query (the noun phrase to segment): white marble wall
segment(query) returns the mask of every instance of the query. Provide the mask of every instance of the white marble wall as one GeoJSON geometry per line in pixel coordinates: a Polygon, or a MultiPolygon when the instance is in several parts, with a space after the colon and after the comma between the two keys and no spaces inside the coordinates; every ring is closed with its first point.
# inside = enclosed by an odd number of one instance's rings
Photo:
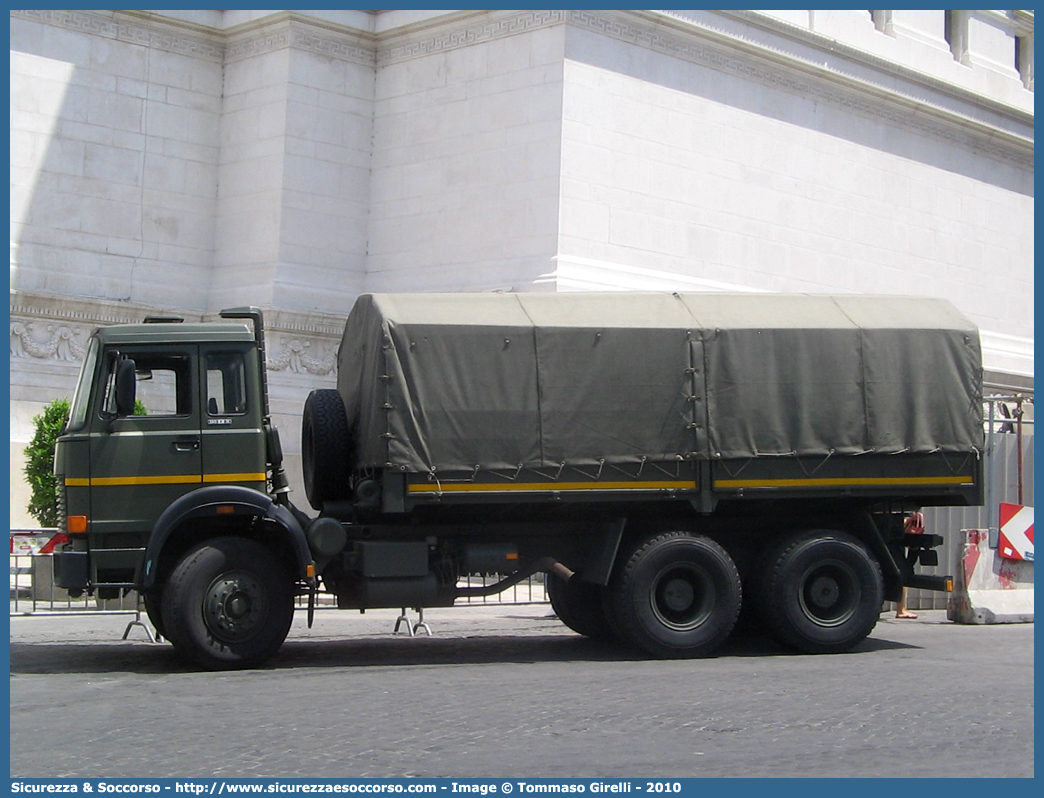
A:
{"type": "Polygon", "coordinates": [[[373,108],[373,52],[348,32],[309,29],[299,24],[279,19],[248,24],[232,37],[226,57],[217,240],[209,307],[214,309],[246,301],[266,307],[345,313],[364,286],[373,108]]]}
{"type": "MultiPolygon", "coordinates": [[[[872,105],[848,83],[813,77],[782,62],[768,63],[708,44],[689,48],[684,37],[662,35],[658,46],[642,48],[586,30],[570,30],[566,48],[559,281],[567,289],[616,288],[623,275],[631,288],[654,276],[658,287],[670,289],[730,288],[778,291],[888,293],[944,296],[970,315],[984,330],[988,367],[1028,375],[1032,369],[1033,152],[1014,134],[1005,148],[984,131],[953,132],[958,114],[944,109],[934,90],[919,86],[924,110],[916,116],[901,112],[908,96],[880,94],[872,105]]],[[[619,35],[641,37],[639,25],[619,35]]],[[[1009,124],[997,114],[996,127],[1009,124]]]]}
{"type": "Polygon", "coordinates": [[[428,29],[399,36],[378,52],[367,289],[374,291],[527,289],[548,280],[557,246],[564,32],[561,12],[498,13],[466,25],[455,40],[428,29]]]}
{"type": "Polygon", "coordinates": [[[17,291],[123,300],[148,306],[204,307],[212,262],[222,81],[221,48],[208,37],[176,34],[163,24],[148,26],[133,17],[118,21],[107,12],[36,12],[11,19],[12,243],[11,289],[17,291]]]}
{"type": "MultiPolygon", "coordinates": [[[[17,475],[32,415],[53,397],[70,394],[87,330],[164,309],[199,319],[229,305],[258,304],[268,312],[273,410],[295,475],[299,468],[299,411],[309,389],[333,385],[333,360],[342,320],[361,291],[643,289],[896,292],[947,296],[981,325],[988,368],[1026,382],[1033,364],[1033,15],[1017,11],[952,12],[948,26],[943,11],[600,12],[596,11],[152,11],[11,11],[11,464],[17,475]]],[[[23,523],[24,487],[12,480],[12,521],[23,523]]]]}

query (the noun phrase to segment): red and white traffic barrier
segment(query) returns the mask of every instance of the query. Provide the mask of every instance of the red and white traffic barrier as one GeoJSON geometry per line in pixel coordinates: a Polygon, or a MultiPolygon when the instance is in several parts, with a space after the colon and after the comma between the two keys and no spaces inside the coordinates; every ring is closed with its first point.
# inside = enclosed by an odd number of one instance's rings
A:
{"type": "Polygon", "coordinates": [[[1011,504],[1000,503],[1000,528],[998,550],[1000,556],[1007,559],[1023,561],[1034,561],[1034,508],[1011,504]]]}
{"type": "Polygon", "coordinates": [[[989,546],[989,529],[961,530],[960,559],[955,569],[954,590],[949,599],[947,617],[959,623],[980,624],[1034,622],[1033,529],[1032,508],[1002,504],[1001,529],[996,548],[989,546]]]}

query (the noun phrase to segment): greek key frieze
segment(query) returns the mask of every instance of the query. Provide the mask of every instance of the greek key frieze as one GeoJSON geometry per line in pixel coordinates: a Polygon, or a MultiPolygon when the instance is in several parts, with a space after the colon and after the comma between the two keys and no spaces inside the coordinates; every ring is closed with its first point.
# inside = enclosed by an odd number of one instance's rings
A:
{"type": "Polygon", "coordinates": [[[349,35],[342,35],[310,26],[296,20],[282,20],[275,29],[269,28],[250,35],[241,35],[230,42],[227,49],[226,62],[232,62],[261,55],[278,50],[290,48],[314,53],[325,57],[352,62],[372,67],[375,59],[374,46],[349,35]]]}
{"type": "Polygon", "coordinates": [[[407,60],[545,27],[561,24],[566,21],[568,12],[561,10],[545,10],[541,11],[525,11],[447,31],[411,38],[405,42],[378,48],[377,63],[383,65],[407,60]]]}
{"type": "Polygon", "coordinates": [[[209,40],[205,37],[153,27],[147,23],[107,16],[86,11],[66,10],[31,10],[11,10],[12,17],[43,23],[97,36],[155,48],[169,52],[214,61],[221,61],[224,57],[225,45],[219,42],[209,40]]]}

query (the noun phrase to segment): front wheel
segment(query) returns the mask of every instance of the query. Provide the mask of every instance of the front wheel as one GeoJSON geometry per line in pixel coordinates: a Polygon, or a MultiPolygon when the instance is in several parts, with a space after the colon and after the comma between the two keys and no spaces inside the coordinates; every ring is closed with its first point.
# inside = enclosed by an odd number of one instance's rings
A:
{"type": "Polygon", "coordinates": [[[607,593],[606,606],[615,627],[626,640],[656,656],[666,658],[700,657],[711,655],[729,635],[738,617],[742,599],[740,578],[734,562],[718,544],[708,538],[681,532],[673,532],[657,536],[638,547],[614,575],[607,593]]]}
{"type": "Polygon", "coordinates": [[[143,593],[142,598],[146,614],[156,631],[158,637],[169,640],[166,633],[162,615],[162,593],[160,589],[152,588],[143,593]]]}
{"type": "Polygon", "coordinates": [[[883,590],[880,566],[860,541],[847,533],[817,530],[787,539],[771,553],[764,566],[758,606],[770,631],[777,640],[795,649],[809,653],[836,653],[849,650],[864,639],[875,627],[883,602],[883,590]]]}
{"type": "Polygon", "coordinates": [[[169,639],[178,651],[209,670],[256,667],[276,653],[289,631],[294,611],[293,581],[269,550],[255,541],[242,538],[226,537],[206,541],[186,553],[172,573],[163,594],[162,619],[169,639]]]}

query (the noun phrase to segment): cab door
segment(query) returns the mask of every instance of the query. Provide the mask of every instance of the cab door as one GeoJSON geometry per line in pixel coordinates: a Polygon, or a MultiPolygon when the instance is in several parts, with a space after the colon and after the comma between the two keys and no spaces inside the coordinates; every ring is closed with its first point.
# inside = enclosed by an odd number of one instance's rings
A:
{"type": "MultiPolygon", "coordinates": [[[[97,555],[104,550],[113,550],[108,559],[113,569],[123,570],[116,563],[135,561],[128,551],[127,557],[116,556],[116,550],[142,549],[157,518],[174,500],[202,484],[201,417],[199,404],[198,351],[197,345],[155,344],[123,347],[107,352],[105,388],[97,398],[90,431],[91,547],[97,555]],[[134,361],[136,407],[131,415],[116,415],[116,370],[121,359],[134,361]]],[[[98,573],[101,582],[124,581],[98,573]]],[[[101,568],[106,558],[95,556],[97,567],[101,568]]]]}
{"type": "Polygon", "coordinates": [[[230,343],[200,344],[200,378],[202,426],[202,471],[204,484],[234,484],[247,486],[263,492],[266,485],[266,448],[259,391],[260,377],[257,373],[257,360],[252,344],[230,343]]]}

